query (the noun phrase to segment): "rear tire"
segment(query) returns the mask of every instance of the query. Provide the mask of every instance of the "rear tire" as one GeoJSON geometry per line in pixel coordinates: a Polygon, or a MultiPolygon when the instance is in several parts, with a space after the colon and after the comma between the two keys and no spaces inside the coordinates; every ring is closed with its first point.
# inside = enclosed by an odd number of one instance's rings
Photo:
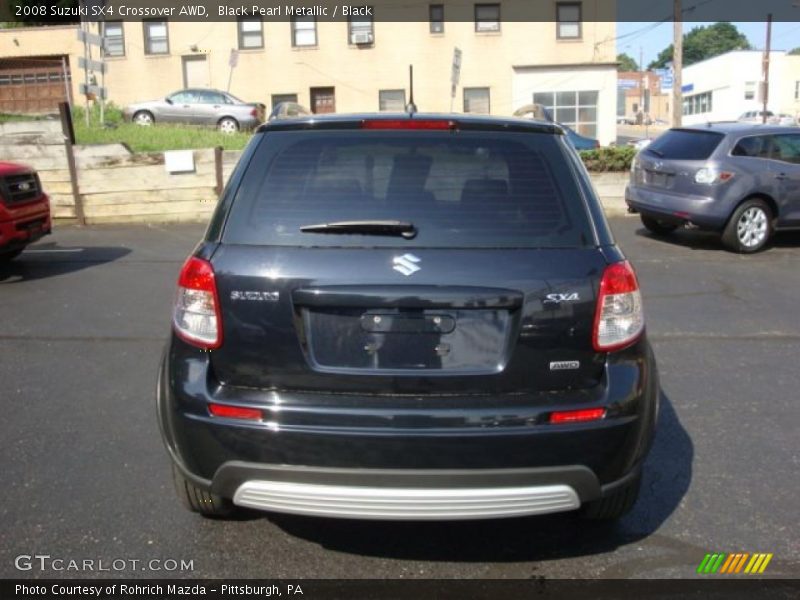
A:
{"type": "Polygon", "coordinates": [[[654,218],[643,215],[640,216],[643,225],[644,225],[647,230],[656,235],[667,235],[675,231],[678,227],[678,225],[664,222],[654,218]]]}
{"type": "Polygon", "coordinates": [[[601,521],[606,521],[617,520],[632,510],[638,498],[641,484],[641,473],[630,482],[605,497],[598,500],[586,503],[581,510],[581,516],[586,519],[601,521]]]}
{"type": "Polygon", "coordinates": [[[4,264],[9,262],[18,256],[23,252],[23,247],[9,252],[0,253],[0,264],[4,264]]]}
{"type": "Polygon", "coordinates": [[[221,119],[218,123],[218,130],[223,133],[230,134],[236,133],[239,129],[239,124],[234,118],[226,117],[221,119]]]}
{"type": "Polygon", "coordinates": [[[232,502],[196,486],[182,475],[173,463],[173,479],[177,496],[186,509],[192,512],[198,513],[206,517],[225,518],[232,516],[236,510],[232,502]]]}
{"type": "Polygon", "coordinates": [[[758,252],[764,248],[772,235],[772,212],[768,205],[762,199],[754,198],[742,203],[734,212],[724,230],[722,236],[722,242],[730,251],[747,254],[758,252]]]}

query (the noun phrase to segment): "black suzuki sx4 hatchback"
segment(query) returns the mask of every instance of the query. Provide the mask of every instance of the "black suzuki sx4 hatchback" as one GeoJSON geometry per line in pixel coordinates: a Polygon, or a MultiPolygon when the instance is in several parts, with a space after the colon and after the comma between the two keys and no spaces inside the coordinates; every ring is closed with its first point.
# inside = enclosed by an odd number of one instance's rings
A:
{"type": "Polygon", "coordinates": [[[458,115],[315,115],[274,121],[258,129],[232,174],[205,235],[179,273],[171,333],[156,386],[158,418],[172,462],[177,493],[188,508],[207,516],[228,516],[238,507],[307,515],[364,519],[448,520],[511,517],[575,510],[590,518],[613,519],[625,514],[636,502],[644,460],[654,435],[659,393],[656,364],[646,337],[641,295],[635,272],[617,247],[581,161],[557,125],[532,121],[458,115]]]}

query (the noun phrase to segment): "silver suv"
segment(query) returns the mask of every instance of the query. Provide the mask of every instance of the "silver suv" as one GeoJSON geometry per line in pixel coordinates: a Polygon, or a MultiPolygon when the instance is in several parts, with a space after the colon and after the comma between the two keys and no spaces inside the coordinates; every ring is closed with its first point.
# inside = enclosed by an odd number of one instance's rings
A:
{"type": "Polygon", "coordinates": [[[752,253],[762,250],[775,230],[800,229],[800,130],[787,127],[756,126],[739,123],[717,123],[705,125],[672,129],[666,132],[638,154],[632,165],[630,182],[626,189],[626,202],[632,211],[640,213],[645,228],[656,234],[665,235],[686,224],[720,232],[724,245],[735,252],[752,253]]]}

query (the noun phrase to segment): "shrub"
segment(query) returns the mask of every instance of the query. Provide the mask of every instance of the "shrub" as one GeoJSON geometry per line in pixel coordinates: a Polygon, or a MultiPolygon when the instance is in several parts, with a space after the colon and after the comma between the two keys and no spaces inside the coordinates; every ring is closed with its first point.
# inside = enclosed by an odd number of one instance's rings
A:
{"type": "Polygon", "coordinates": [[[591,172],[620,172],[629,170],[633,159],[636,154],[636,149],[630,146],[611,146],[588,151],[584,151],[579,154],[587,168],[591,172]]]}
{"type": "MultiPolygon", "coordinates": [[[[104,112],[104,123],[107,125],[117,125],[123,122],[122,109],[112,102],[106,102],[104,112]]],[[[90,126],[100,126],[100,107],[99,102],[91,102],[89,108],[90,126]]],[[[85,124],[85,106],[74,104],[72,108],[72,114],[73,122],[81,121],[85,124]]]]}

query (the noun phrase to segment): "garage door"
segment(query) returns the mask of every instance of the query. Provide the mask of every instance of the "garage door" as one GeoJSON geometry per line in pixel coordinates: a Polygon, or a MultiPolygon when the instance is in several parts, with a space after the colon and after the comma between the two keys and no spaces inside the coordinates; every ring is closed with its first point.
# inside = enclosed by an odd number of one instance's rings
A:
{"type": "MultiPolygon", "coordinates": [[[[0,113],[49,113],[58,111],[58,104],[66,99],[67,92],[64,77],[64,71],[60,57],[33,57],[22,59],[12,59],[0,60],[0,113]]],[[[67,67],[67,79],[71,75],[67,67]]]]}

